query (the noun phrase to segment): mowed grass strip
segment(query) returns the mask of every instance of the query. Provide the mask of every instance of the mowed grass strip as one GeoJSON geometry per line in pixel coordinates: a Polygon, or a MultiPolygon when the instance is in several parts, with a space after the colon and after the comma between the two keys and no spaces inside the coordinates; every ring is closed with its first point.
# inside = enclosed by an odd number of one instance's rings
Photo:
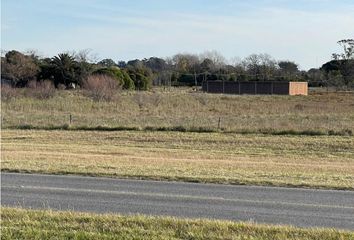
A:
{"type": "Polygon", "coordinates": [[[330,229],[302,229],[293,227],[260,225],[249,223],[238,223],[227,221],[197,220],[189,220],[165,217],[103,215],[73,212],[59,212],[47,210],[29,210],[9,208],[2,208],[1,211],[1,239],[5,240],[10,239],[105,239],[164,239],[168,240],[179,239],[243,239],[255,240],[257,239],[268,240],[285,240],[289,239],[306,240],[348,240],[354,238],[354,233],[330,229]]]}
{"type": "Polygon", "coordinates": [[[2,171],[21,172],[31,172],[55,174],[72,174],[126,178],[177,181],[259,185],[304,187],[354,190],[354,137],[348,136],[285,136],[259,135],[246,135],[219,133],[207,133],[128,131],[110,132],[92,131],[2,130],[2,152],[1,165],[2,171]]]}
{"type": "Polygon", "coordinates": [[[354,134],[354,93],[339,93],[319,94],[307,96],[243,96],[198,93],[187,90],[174,89],[170,92],[159,91],[155,88],[154,92],[119,92],[114,100],[107,102],[96,102],[86,96],[80,91],[57,91],[54,97],[49,99],[38,99],[27,97],[19,90],[18,97],[2,102],[2,128],[14,128],[28,126],[39,128],[52,128],[69,125],[70,114],[72,117],[71,128],[96,128],[100,126],[108,128],[164,128],[205,129],[216,130],[220,127],[226,131],[243,132],[316,132],[326,134],[330,132],[348,134],[354,134]]]}

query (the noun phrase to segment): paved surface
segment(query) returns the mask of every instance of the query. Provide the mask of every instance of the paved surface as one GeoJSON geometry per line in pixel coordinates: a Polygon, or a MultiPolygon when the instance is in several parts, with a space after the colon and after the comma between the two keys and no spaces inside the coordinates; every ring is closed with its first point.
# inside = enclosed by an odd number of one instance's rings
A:
{"type": "Polygon", "coordinates": [[[1,200],[3,206],[19,206],[29,208],[49,208],[53,209],[105,213],[164,215],[193,218],[209,218],[248,221],[260,223],[281,224],[289,224],[304,227],[331,227],[354,230],[354,192],[346,191],[314,190],[283,188],[220,185],[208,184],[199,184],[168,182],[121,180],[105,178],[98,178],[71,176],[60,176],[1,173],[1,200]]]}

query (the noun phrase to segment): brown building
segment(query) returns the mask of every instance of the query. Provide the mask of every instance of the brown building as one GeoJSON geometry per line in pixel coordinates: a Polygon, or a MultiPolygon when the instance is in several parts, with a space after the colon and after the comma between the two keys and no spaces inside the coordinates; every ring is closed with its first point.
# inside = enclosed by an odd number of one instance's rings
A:
{"type": "Polygon", "coordinates": [[[205,81],[202,85],[202,89],[204,92],[213,93],[236,94],[264,95],[308,95],[308,82],[275,82],[277,81],[271,82],[243,82],[221,81],[205,81]]]}

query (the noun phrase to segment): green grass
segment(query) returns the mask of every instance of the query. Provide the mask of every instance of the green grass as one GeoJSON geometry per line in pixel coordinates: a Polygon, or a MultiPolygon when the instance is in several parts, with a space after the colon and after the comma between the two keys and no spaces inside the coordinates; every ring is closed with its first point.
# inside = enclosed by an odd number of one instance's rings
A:
{"type": "Polygon", "coordinates": [[[2,101],[2,128],[60,128],[69,126],[69,116],[72,115],[72,122],[70,128],[79,128],[94,129],[99,127],[109,129],[124,128],[143,129],[147,128],[154,129],[174,129],[219,131],[253,133],[263,132],[270,133],[289,133],[344,134],[351,135],[354,131],[354,94],[339,93],[321,94],[306,96],[239,96],[198,93],[187,90],[176,90],[169,92],[158,91],[152,92],[120,92],[112,102],[96,102],[86,96],[79,91],[57,91],[54,97],[49,99],[38,99],[27,97],[19,93],[17,97],[7,101],[2,101]]]}
{"type": "Polygon", "coordinates": [[[306,229],[284,226],[274,226],[260,225],[249,223],[238,223],[227,221],[197,220],[190,220],[165,217],[105,215],[91,214],[87,213],[28,210],[9,208],[2,208],[1,213],[1,239],[5,240],[20,239],[96,239],[146,239],[210,239],[214,240],[218,239],[279,240],[339,240],[354,239],[354,233],[330,229],[306,229]]]}
{"type": "Polygon", "coordinates": [[[354,190],[354,136],[271,135],[257,134],[240,134],[215,132],[207,133],[155,131],[72,131],[54,130],[50,131],[38,130],[2,130],[2,152],[1,167],[2,171],[59,174],[72,174],[126,178],[231,184],[242,184],[276,186],[283,186],[354,190]]]}

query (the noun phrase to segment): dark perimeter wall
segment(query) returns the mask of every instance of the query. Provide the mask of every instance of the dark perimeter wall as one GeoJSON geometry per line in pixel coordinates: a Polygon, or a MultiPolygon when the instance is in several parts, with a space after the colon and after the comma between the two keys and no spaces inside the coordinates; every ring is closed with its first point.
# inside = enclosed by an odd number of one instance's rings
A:
{"type": "MultiPolygon", "coordinates": [[[[253,95],[257,94],[262,95],[273,95],[271,94],[280,95],[290,95],[293,91],[290,90],[291,86],[290,82],[242,82],[220,81],[205,81],[202,85],[202,89],[204,92],[213,93],[237,94],[249,94],[253,95]]],[[[296,95],[307,95],[307,83],[305,82],[298,82],[297,85],[301,85],[306,86],[302,92],[296,92],[296,95]]]]}

